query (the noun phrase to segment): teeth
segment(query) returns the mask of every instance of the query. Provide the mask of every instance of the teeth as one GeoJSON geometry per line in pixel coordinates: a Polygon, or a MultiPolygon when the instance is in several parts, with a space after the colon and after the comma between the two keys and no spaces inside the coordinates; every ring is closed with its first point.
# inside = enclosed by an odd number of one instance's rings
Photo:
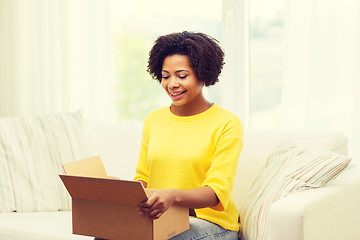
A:
{"type": "Polygon", "coordinates": [[[177,96],[183,93],[184,92],[174,93],[170,92],[171,95],[176,96],[177,96]]]}

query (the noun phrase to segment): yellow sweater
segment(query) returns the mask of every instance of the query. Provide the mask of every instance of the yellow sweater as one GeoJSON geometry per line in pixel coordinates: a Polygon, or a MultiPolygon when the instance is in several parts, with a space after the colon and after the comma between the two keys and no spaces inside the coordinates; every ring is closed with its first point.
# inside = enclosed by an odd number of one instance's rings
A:
{"type": "Polygon", "coordinates": [[[159,189],[173,188],[182,189],[191,189],[207,185],[213,189],[220,201],[216,207],[210,208],[195,209],[197,217],[210,221],[230,230],[239,231],[238,212],[231,197],[231,194],[239,157],[243,146],[242,137],[243,132],[240,120],[233,114],[215,104],[207,110],[197,115],[182,117],[172,114],[168,106],[149,113],[144,122],[140,154],[136,172],[135,180],[142,180],[148,183],[148,188],[159,189]]]}

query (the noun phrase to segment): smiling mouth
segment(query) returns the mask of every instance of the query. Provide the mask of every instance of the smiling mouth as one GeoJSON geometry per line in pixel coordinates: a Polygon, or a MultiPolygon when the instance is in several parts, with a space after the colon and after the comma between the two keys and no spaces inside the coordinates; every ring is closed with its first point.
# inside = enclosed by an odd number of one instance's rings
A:
{"type": "Polygon", "coordinates": [[[185,93],[187,90],[184,90],[184,91],[176,93],[173,93],[169,91],[170,95],[175,97],[178,96],[179,96],[185,93]]]}

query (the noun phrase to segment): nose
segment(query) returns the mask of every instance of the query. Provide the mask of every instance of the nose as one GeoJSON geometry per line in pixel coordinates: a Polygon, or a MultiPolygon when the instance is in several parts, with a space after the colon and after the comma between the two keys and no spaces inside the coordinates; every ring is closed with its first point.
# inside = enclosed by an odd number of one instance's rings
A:
{"type": "Polygon", "coordinates": [[[171,77],[169,83],[169,87],[171,88],[175,88],[179,87],[179,83],[177,77],[171,77]]]}

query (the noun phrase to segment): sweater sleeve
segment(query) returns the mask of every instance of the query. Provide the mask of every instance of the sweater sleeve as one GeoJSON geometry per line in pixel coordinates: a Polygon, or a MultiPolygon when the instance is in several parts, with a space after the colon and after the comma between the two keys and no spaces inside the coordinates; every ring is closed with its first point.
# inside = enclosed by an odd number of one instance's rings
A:
{"type": "Polygon", "coordinates": [[[243,134],[242,124],[239,119],[232,119],[223,130],[217,142],[216,147],[214,154],[212,158],[210,167],[206,175],[206,178],[202,185],[203,186],[208,186],[212,188],[217,196],[219,200],[219,204],[212,209],[221,211],[225,210],[230,202],[234,179],[236,174],[237,166],[240,154],[242,150],[243,144],[242,138],[243,134]]]}
{"type": "Polygon", "coordinates": [[[140,180],[145,181],[147,184],[148,182],[149,168],[148,153],[149,133],[149,117],[146,117],[144,121],[142,132],[142,135],[141,144],[138,162],[136,169],[136,174],[134,180],[138,181],[140,180]]]}

